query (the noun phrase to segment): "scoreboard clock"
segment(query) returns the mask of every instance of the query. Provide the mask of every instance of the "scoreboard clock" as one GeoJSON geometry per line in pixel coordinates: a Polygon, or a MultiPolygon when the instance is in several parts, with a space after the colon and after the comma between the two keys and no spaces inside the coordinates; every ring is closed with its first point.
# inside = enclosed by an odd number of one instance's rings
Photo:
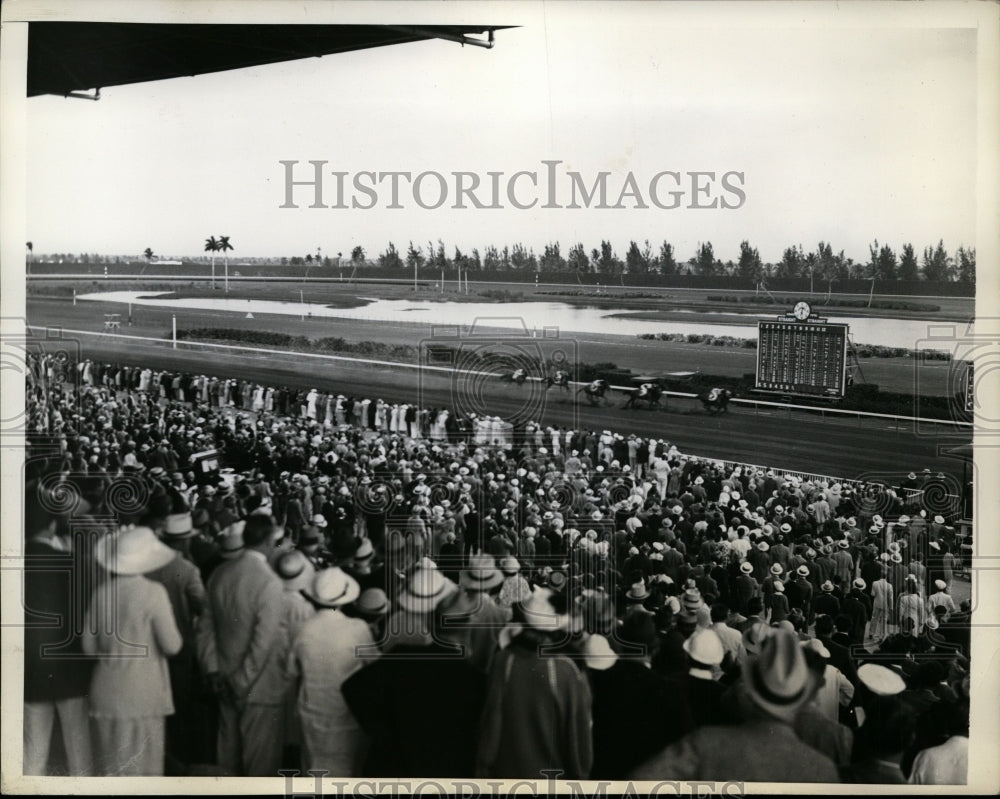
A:
{"type": "Polygon", "coordinates": [[[811,315],[811,307],[808,302],[800,301],[794,307],[792,313],[796,320],[803,321],[808,320],[811,315]]]}

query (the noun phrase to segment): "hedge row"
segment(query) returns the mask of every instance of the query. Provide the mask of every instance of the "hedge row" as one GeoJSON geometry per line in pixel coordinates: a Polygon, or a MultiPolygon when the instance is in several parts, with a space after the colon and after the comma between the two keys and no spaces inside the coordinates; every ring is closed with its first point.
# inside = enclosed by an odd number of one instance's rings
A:
{"type": "MultiPolygon", "coordinates": [[[[813,303],[817,307],[824,308],[829,307],[868,308],[890,310],[919,311],[940,311],[940,306],[935,304],[896,300],[874,300],[870,301],[861,299],[831,299],[826,299],[821,303],[813,303]]],[[[776,299],[770,296],[711,295],[706,297],[707,301],[734,303],[771,305],[776,304],[793,306],[800,300],[784,298],[776,299]]]]}
{"type": "Polygon", "coordinates": [[[415,361],[417,354],[417,348],[411,345],[397,345],[371,341],[351,342],[339,337],[327,337],[319,339],[310,339],[305,336],[268,331],[225,328],[195,328],[176,331],[178,339],[199,340],[210,340],[284,348],[298,351],[358,354],[368,356],[376,356],[390,360],[415,361]]]}

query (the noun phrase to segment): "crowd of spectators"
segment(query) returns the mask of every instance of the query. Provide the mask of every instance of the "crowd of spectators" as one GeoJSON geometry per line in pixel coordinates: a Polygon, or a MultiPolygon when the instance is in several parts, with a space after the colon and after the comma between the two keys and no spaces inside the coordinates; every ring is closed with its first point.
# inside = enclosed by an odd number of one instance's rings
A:
{"type": "Polygon", "coordinates": [[[25,626],[25,774],[276,776],[281,769],[325,769],[331,776],[529,778],[558,770],[564,778],[950,784],[967,782],[970,605],[950,595],[962,569],[953,520],[925,507],[917,471],[908,490],[881,492],[876,505],[864,485],[691,456],[661,439],[533,426],[483,441],[473,419],[455,420],[444,409],[395,411],[381,401],[286,391],[251,383],[44,357],[34,362],[26,395],[25,613],[62,622],[25,626]]]}

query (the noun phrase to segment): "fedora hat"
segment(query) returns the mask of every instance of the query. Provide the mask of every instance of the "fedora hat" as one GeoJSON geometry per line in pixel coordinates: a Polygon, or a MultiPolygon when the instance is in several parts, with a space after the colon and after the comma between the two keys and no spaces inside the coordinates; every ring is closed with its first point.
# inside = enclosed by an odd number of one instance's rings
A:
{"type": "Polygon", "coordinates": [[[781,575],[784,570],[780,563],[773,563],[770,567],[769,572],[774,575],[781,575]]]}
{"type": "Polygon", "coordinates": [[[831,593],[834,588],[832,581],[826,580],[821,586],[821,591],[825,593],[831,593]]]}
{"type": "Polygon", "coordinates": [[[852,584],[854,587],[860,590],[865,590],[867,584],[864,579],[859,577],[854,580],[852,584]]]}
{"type": "Polygon", "coordinates": [[[503,582],[503,576],[496,567],[494,559],[491,555],[478,555],[470,558],[467,568],[461,572],[458,585],[468,590],[483,592],[496,587],[503,582]]]}
{"type": "Polygon", "coordinates": [[[436,568],[428,568],[424,566],[418,566],[399,595],[397,602],[402,609],[415,613],[430,613],[446,598],[457,590],[457,586],[436,568]]]}
{"type": "Polygon", "coordinates": [[[226,528],[220,536],[219,541],[220,553],[221,557],[227,560],[235,559],[241,555],[244,550],[243,531],[243,525],[238,523],[226,528]]]}
{"type": "Polygon", "coordinates": [[[337,608],[356,600],[360,593],[360,587],[355,580],[338,567],[331,567],[316,573],[310,590],[302,590],[302,594],[308,598],[317,605],[324,608],[337,608]]]}
{"type": "Polygon", "coordinates": [[[286,590],[293,591],[299,591],[307,588],[312,585],[315,574],[315,569],[307,557],[299,550],[291,550],[282,554],[277,560],[274,565],[275,572],[281,577],[284,582],[286,590]]]}
{"type": "Polygon", "coordinates": [[[776,629],[763,643],[757,657],[747,659],[743,666],[743,680],[748,697],[756,706],[767,714],[787,722],[793,721],[802,705],[810,698],[813,681],[797,636],[783,629],[776,629]]]}
{"type": "Polygon", "coordinates": [[[745,561],[740,564],[740,571],[744,574],[748,575],[752,573],[754,569],[753,565],[749,561],[745,561]]]}
{"type": "Polygon", "coordinates": [[[684,641],[683,648],[692,660],[707,666],[720,665],[724,659],[725,653],[723,644],[715,630],[700,628],[684,641]]]}
{"type": "Polygon", "coordinates": [[[548,588],[536,586],[529,598],[520,603],[520,608],[527,625],[535,629],[551,631],[565,630],[569,627],[570,617],[568,612],[564,614],[557,614],[549,599],[553,596],[553,591],[548,588]]]}
{"type": "Polygon", "coordinates": [[[838,542],[838,547],[845,550],[849,549],[850,545],[848,541],[844,540],[842,540],[838,542]]]}
{"type": "Polygon", "coordinates": [[[355,603],[355,608],[360,615],[370,618],[374,618],[388,614],[389,608],[389,601],[387,596],[381,588],[373,587],[364,590],[359,596],[355,603]]]}
{"type": "Polygon", "coordinates": [[[796,570],[796,573],[800,576],[804,577],[808,577],[810,573],[808,567],[804,565],[800,565],[796,570]]]}
{"type": "Polygon", "coordinates": [[[125,530],[117,534],[106,536],[98,542],[95,555],[99,563],[109,571],[122,575],[140,575],[160,568],[174,559],[176,552],[161,542],[150,527],[141,526],[125,530]]]}
{"type": "Polygon", "coordinates": [[[757,547],[760,551],[765,552],[769,551],[770,546],[766,540],[760,540],[757,545],[757,547]]]}
{"type": "Polygon", "coordinates": [[[193,537],[196,533],[193,524],[191,512],[184,512],[167,515],[163,534],[165,539],[170,540],[179,540],[193,537]]]}
{"type": "Polygon", "coordinates": [[[773,629],[764,622],[757,622],[746,629],[743,633],[743,641],[744,647],[749,654],[754,655],[758,654],[764,642],[770,635],[773,629]]]}

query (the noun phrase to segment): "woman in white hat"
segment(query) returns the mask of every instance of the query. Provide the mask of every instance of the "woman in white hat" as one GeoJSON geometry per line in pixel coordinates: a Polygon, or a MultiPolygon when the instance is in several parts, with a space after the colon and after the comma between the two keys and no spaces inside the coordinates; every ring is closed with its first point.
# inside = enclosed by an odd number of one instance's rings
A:
{"type": "Polygon", "coordinates": [[[299,682],[297,706],[302,725],[304,769],[324,769],[328,774],[346,777],[357,776],[365,743],[364,735],[345,702],[340,689],[343,682],[364,663],[364,653],[371,657],[376,655],[375,641],[365,620],[347,617],[340,609],[358,598],[360,590],[356,581],[339,568],[333,567],[316,573],[311,588],[301,592],[316,608],[317,613],[303,624],[288,656],[286,674],[299,682]]]}
{"type": "Polygon", "coordinates": [[[167,659],[180,651],[183,643],[165,587],[142,576],[165,565],[174,558],[174,551],[160,542],[149,527],[135,527],[99,540],[94,557],[108,573],[108,579],[96,590],[90,604],[82,638],[84,652],[98,657],[91,681],[90,712],[95,721],[101,774],[112,776],[162,776],[164,772],[166,717],[174,712],[167,659]]]}

